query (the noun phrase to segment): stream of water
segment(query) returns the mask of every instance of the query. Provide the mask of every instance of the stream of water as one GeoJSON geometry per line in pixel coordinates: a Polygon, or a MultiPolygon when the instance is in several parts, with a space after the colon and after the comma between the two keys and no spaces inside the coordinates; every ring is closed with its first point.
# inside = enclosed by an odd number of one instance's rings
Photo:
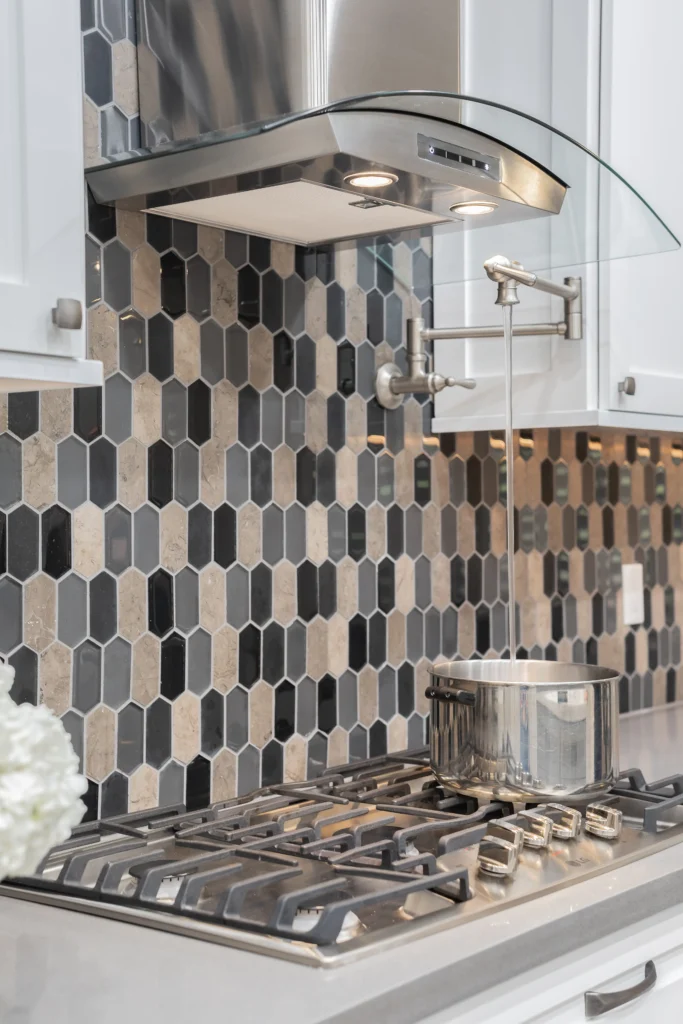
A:
{"type": "Polygon", "coordinates": [[[514,555],[514,462],[512,400],[512,305],[503,305],[505,356],[505,384],[506,390],[505,401],[506,405],[505,436],[507,487],[506,515],[507,525],[508,602],[508,637],[511,663],[516,661],[517,642],[514,555]]]}

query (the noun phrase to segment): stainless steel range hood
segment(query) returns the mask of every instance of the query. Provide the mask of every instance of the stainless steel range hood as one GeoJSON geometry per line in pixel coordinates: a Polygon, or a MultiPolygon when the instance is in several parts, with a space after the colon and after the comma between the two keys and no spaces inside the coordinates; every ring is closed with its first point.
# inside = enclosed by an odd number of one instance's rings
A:
{"type": "Polygon", "coordinates": [[[588,250],[597,246],[585,224],[625,209],[637,205],[646,225],[633,251],[652,251],[676,246],[666,228],[630,189],[591,154],[551,128],[508,108],[458,95],[459,39],[458,4],[450,0],[276,0],[138,0],[140,103],[145,149],[117,156],[86,173],[97,201],[308,245],[449,223],[455,232],[562,214],[572,225],[563,235],[572,251],[560,257],[567,264],[593,258],[588,250]],[[378,188],[353,182],[359,172],[384,182],[378,188]]]}

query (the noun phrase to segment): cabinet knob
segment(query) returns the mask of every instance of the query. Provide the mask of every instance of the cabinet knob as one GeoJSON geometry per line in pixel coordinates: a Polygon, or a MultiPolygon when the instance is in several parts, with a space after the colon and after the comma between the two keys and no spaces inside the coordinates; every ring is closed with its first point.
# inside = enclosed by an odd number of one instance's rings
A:
{"type": "Polygon", "coordinates": [[[632,396],[636,394],[636,381],[634,377],[628,376],[618,383],[618,391],[628,396],[632,396]]]}
{"type": "Polygon", "coordinates": [[[78,330],[82,327],[83,317],[82,303],[79,300],[70,298],[58,298],[56,306],[52,308],[52,322],[59,328],[69,330],[78,330]]]}

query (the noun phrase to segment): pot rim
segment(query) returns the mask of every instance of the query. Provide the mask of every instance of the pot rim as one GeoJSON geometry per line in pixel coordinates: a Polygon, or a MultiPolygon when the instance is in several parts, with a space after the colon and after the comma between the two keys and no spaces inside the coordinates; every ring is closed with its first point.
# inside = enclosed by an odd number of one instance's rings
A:
{"type": "Polygon", "coordinates": [[[522,686],[526,687],[543,686],[565,687],[585,685],[602,682],[611,683],[619,680],[621,674],[614,670],[598,666],[539,660],[518,660],[512,664],[508,659],[477,660],[464,659],[434,664],[431,669],[434,685],[438,685],[437,680],[458,683],[471,683],[495,686],[522,686]],[[514,678],[509,677],[514,673],[514,678]]]}

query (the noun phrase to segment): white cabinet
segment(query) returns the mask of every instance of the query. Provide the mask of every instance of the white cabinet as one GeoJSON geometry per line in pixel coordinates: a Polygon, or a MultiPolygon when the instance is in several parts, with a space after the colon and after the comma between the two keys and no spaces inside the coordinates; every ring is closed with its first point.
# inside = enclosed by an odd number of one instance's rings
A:
{"type": "MultiPolygon", "coordinates": [[[[671,226],[683,232],[683,195],[672,173],[683,153],[683,137],[674,126],[678,97],[683,97],[683,65],[675,50],[683,23],[683,3],[671,0],[648,6],[637,0],[535,0],[511,5],[503,0],[463,0],[463,92],[505,103],[555,126],[607,159],[648,198],[671,226]]],[[[570,273],[582,277],[584,288],[584,331],[579,343],[556,337],[514,339],[514,410],[516,427],[613,425],[638,429],[683,429],[683,347],[677,344],[680,319],[675,274],[683,268],[682,253],[665,254],[545,271],[535,261],[532,268],[558,281],[570,273]],[[628,376],[636,378],[636,396],[620,394],[617,384],[628,376]]],[[[499,252],[524,263],[525,253],[552,252],[552,218],[534,223],[471,231],[457,242],[446,233],[436,236],[434,251],[434,322],[436,327],[501,324],[501,310],[494,305],[496,286],[486,279],[473,280],[485,259],[499,252]]],[[[493,339],[436,342],[434,367],[445,375],[476,377],[477,390],[448,389],[436,397],[434,430],[501,429],[504,423],[503,341],[493,339]]],[[[512,317],[517,324],[563,320],[562,301],[522,288],[512,317]]]]}
{"type": "Polygon", "coordinates": [[[85,328],[65,329],[52,323],[52,310],[59,298],[76,300],[84,309],[84,211],[80,10],[78,0],[62,0],[58,3],[40,3],[35,0],[0,0],[0,390],[24,390],[34,387],[101,383],[101,364],[86,360],[85,328]]]}

